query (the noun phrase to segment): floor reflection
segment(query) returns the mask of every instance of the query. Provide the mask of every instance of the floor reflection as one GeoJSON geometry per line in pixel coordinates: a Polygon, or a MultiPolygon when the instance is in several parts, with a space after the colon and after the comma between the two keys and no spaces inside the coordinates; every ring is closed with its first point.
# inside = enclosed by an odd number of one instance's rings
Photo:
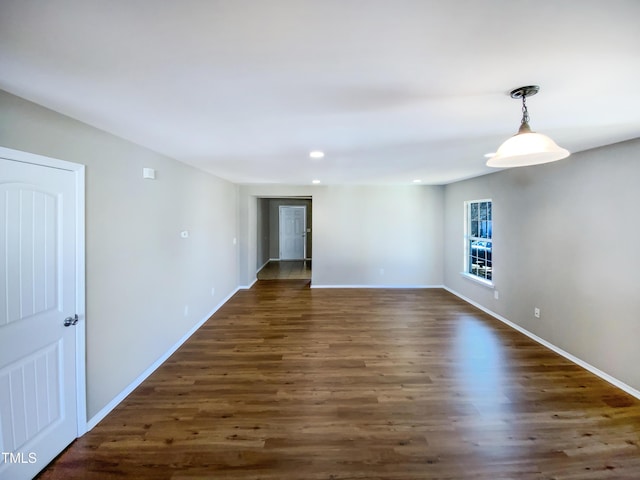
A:
{"type": "MultiPolygon", "coordinates": [[[[471,418],[467,418],[458,427],[463,433],[465,440],[472,446],[472,450],[486,461],[505,461],[513,456],[514,438],[519,436],[517,426],[513,420],[512,404],[506,394],[509,387],[508,381],[505,348],[496,331],[479,318],[471,317],[462,317],[457,325],[453,346],[456,361],[455,368],[455,377],[460,398],[470,403],[478,413],[471,418]]],[[[523,448],[518,443],[515,448],[523,448]]]]}
{"type": "Polygon", "coordinates": [[[456,378],[461,396],[471,402],[478,410],[481,415],[497,415],[510,412],[510,402],[505,393],[508,387],[505,372],[504,348],[494,329],[486,325],[483,321],[473,317],[462,317],[458,323],[453,346],[456,360],[456,378]]]}

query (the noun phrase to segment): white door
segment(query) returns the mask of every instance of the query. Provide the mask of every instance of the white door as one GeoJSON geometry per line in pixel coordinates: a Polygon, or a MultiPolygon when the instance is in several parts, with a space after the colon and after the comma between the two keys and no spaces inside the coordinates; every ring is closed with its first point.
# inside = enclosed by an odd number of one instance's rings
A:
{"type": "Polygon", "coordinates": [[[0,158],[0,448],[0,479],[30,479],[78,436],[76,360],[77,325],[64,326],[65,318],[71,316],[71,323],[75,322],[77,295],[76,261],[78,232],[76,172],[0,158]]]}
{"type": "Polygon", "coordinates": [[[306,227],[306,206],[279,206],[279,219],[280,231],[279,235],[280,255],[280,260],[305,259],[306,227]]]}

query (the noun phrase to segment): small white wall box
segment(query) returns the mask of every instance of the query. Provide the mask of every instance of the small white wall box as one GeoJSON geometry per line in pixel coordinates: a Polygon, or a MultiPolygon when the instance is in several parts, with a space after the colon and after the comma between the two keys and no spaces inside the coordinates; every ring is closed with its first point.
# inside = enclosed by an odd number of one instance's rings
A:
{"type": "Polygon", "coordinates": [[[155,169],[151,168],[143,168],[143,178],[146,179],[150,179],[154,180],[155,178],[155,173],[156,175],[155,169]]]}

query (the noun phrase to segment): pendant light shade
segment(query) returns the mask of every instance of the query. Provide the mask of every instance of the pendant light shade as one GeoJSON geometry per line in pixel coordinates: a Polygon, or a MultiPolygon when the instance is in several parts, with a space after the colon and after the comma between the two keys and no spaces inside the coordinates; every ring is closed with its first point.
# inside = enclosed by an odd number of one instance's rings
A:
{"type": "Polygon", "coordinates": [[[511,92],[511,98],[522,98],[523,106],[523,116],[518,133],[507,140],[500,146],[495,155],[487,161],[487,166],[499,168],[517,167],[541,164],[551,162],[565,158],[571,155],[569,151],[560,147],[550,138],[542,134],[532,132],[528,124],[529,118],[525,100],[527,96],[535,95],[539,90],[539,86],[529,86],[516,89],[511,92]]]}
{"type": "Polygon", "coordinates": [[[519,133],[506,140],[499,148],[495,155],[487,161],[487,166],[501,168],[526,166],[551,162],[565,158],[571,155],[569,151],[558,146],[552,139],[545,135],[538,133],[530,132],[528,133],[519,133]]]}

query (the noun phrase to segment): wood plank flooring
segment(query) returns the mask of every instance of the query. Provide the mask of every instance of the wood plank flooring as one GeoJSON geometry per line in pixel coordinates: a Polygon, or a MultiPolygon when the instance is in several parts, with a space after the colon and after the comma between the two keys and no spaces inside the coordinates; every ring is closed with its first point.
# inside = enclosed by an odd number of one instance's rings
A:
{"type": "Polygon", "coordinates": [[[176,353],[91,432],[78,440],[42,473],[41,479],[235,479],[327,479],[477,479],[640,479],[640,402],[443,290],[310,289],[307,281],[268,281],[236,294],[176,353]]]}
{"type": "Polygon", "coordinates": [[[297,280],[303,279],[310,280],[312,272],[311,267],[311,260],[284,260],[280,261],[270,261],[258,272],[257,276],[258,280],[299,279],[297,280]]]}

